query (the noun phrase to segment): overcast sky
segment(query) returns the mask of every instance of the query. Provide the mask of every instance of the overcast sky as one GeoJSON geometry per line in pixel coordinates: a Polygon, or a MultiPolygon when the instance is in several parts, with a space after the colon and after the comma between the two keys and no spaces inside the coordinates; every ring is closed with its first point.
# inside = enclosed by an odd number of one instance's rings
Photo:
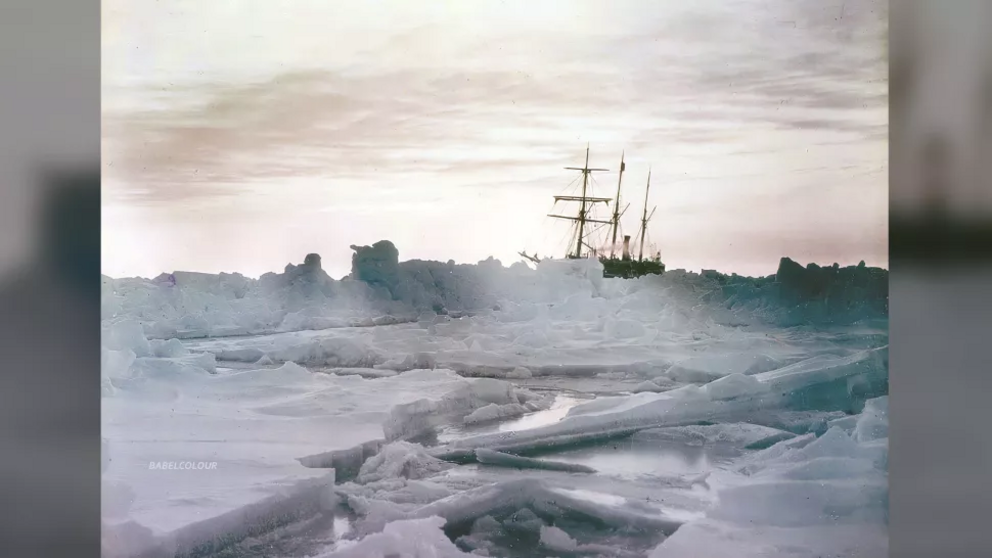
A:
{"type": "Polygon", "coordinates": [[[781,255],[805,262],[887,265],[887,70],[885,55],[886,3],[868,0],[542,1],[201,1],[103,0],[104,211],[103,271],[111,276],[153,276],[165,270],[238,271],[254,277],[318,252],[332,277],[349,271],[351,245],[392,239],[403,258],[475,262],[491,255],[510,265],[519,250],[562,256],[568,225],[548,218],[554,195],[566,193],[575,176],[561,167],[581,165],[587,142],[591,145],[591,164],[615,171],[597,175],[596,195],[614,196],[621,150],[626,150],[624,230],[635,233],[649,165],[653,170],[650,206],[659,206],[648,232],[669,268],[711,268],[753,275],[773,274],[781,255]]]}

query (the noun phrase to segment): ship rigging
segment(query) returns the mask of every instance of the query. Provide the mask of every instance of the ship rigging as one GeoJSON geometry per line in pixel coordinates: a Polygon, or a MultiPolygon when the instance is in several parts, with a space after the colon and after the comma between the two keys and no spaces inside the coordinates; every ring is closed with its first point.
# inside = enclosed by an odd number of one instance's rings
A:
{"type": "MultiPolygon", "coordinates": [[[[579,204],[577,215],[550,213],[549,217],[573,222],[574,237],[568,246],[573,246],[565,256],[568,260],[597,256],[604,267],[604,276],[628,278],[651,274],[662,274],[665,269],[658,252],[654,257],[644,258],[644,250],[648,223],[654,215],[656,207],[648,212],[647,205],[649,200],[651,171],[649,170],[643,211],[637,235],[639,246],[637,259],[633,258],[630,252],[631,236],[624,234],[620,257],[617,257],[617,236],[621,228],[621,219],[630,204],[621,208],[620,200],[623,176],[626,169],[625,152],[621,157],[616,198],[590,196],[591,176],[593,172],[609,172],[604,168],[590,168],[589,163],[589,147],[587,147],[584,167],[565,167],[566,170],[580,171],[582,180],[581,195],[554,195],[555,206],[561,202],[579,204]],[[592,243],[592,236],[606,225],[610,228],[608,247],[597,246],[592,243]],[[601,204],[612,211],[607,219],[598,218],[592,213],[601,204]],[[601,225],[594,228],[590,225],[601,225]]],[[[531,262],[540,263],[539,257],[520,251],[520,255],[531,262]]]]}

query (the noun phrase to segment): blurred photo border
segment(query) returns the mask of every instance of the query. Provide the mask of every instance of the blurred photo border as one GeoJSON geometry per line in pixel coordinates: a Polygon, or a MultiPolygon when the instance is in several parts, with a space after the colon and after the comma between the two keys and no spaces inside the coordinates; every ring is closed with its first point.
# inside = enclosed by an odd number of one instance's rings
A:
{"type": "Polygon", "coordinates": [[[992,516],[992,429],[987,410],[992,391],[992,359],[986,346],[992,337],[992,111],[992,42],[986,28],[992,20],[992,2],[977,0],[922,1],[889,0],[890,197],[890,555],[894,557],[954,557],[987,556],[992,545],[987,519],[992,516]]]}
{"type": "Polygon", "coordinates": [[[0,429],[3,433],[0,468],[0,556],[99,556],[101,552],[100,485],[100,118],[100,0],[14,0],[0,4],[0,215],[0,429]]]}

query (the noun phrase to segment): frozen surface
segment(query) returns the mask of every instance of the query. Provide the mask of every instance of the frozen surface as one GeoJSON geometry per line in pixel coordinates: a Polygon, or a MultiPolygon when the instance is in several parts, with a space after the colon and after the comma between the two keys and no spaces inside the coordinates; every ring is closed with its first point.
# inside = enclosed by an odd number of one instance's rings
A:
{"type": "MultiPolygon", "coordinates": [[[[135,358],[131,348],[104,349],[104,376],[108,383],[103,400],[103,429],[109,465],[104,473],[104,516],[114,519],[130,519],[162,535],[255,503],[295,485],[300,480],[325,476],[328,469],[306,468],[299,458],[338,450],[346,451],[375,440],[398,438],[439,409],[460,417],[493,401],[502,403],[538,400],[538,396],[497,380],[466,379],[446,370],[415,370],[385,378],[371,379],[313,372],[292,362],[270,368],[218,371],[212,354],[168,351],[182,356],[135,358]]],[[[408,455],[409,448],[388,446],[387,450],[363,465],[362,475],[373,477],[416,466],[416,456],[408,455]]],[[[137,336],[130,335],[127,347],[141,345],[137,336]]]]}
{"type": "Polygon", "coordinates": [[[152,279],[105,279],[101,388],[105,445],[103,520],[108,555],[133,555],[148,545],[210,557],[267,547],[277,556],[543,556],[884,556],[887,549],[888,342],[883,277],[870,268],[804,268],[784,259],[777,276],[757,279],[676,271],[635,280],[603,279],[596,261],[543,262],[536,270],[520,265],[400,262],[391,243],[357,248],[352,277],[334,281],[320,269],[319,255],[262,278],[177,272],[152,279]]]}

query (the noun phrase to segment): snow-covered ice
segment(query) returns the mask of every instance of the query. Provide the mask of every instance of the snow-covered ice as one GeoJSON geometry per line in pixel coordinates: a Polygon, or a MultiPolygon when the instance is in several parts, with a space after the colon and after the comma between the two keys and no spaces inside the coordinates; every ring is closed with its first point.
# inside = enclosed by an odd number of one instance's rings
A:
{"type": "MultiPolygon", "coordinates": [[[[278,367],[213,373],[204,367],[208,359],[189,357],[124,359],[113,363],[115,374],[108,376],[114,391],[103,398],[103,432],[108,445],[109,465],[104,475],[105,485],[128,497],[127,517],[163,536],[285,492],[302,479],[325,477],[329,469],[307,468],[300,459],[336,450],[346,451],[370,442],[397,435],[388,426],[394,423],[408,429],[441,408],[464,415],[504,396],[521,400],[513,386],[488,386],[473,390],[473,383],[484,381],[500,384],[498,380],[466,379],[446,370],[416,370],[377,380],[312,372],[290,361],[278,367]],[[128,361],[132,362],[126,373],[120,371],[128,361]]],[[[106,507],[121,508],[121,496],[105,501],[105,515],[115,518],[123,515],[106,507]]],[[[375,458],[389,457],[388,451],[375,458]]]]}
{"type": "Polygon", "coordinates": [[[878,269],[799,268],[784,259],[778,277],[755,279],[677,271],[633,280],[603,279],[596,261],[548,261],[536,267],[396,261],[395,246],[356,247],[353,276],[337,282],[322,272],[318,256],[256,280],[237,275],[175,272],[152,279],[104,279],[102,371],[104,458],[104,539],[108,555],[137,555],[144,549],[214,555],[265,543],[284,556],[544,556],[883,556],[887,550],[888,334],[878,269]]]}

